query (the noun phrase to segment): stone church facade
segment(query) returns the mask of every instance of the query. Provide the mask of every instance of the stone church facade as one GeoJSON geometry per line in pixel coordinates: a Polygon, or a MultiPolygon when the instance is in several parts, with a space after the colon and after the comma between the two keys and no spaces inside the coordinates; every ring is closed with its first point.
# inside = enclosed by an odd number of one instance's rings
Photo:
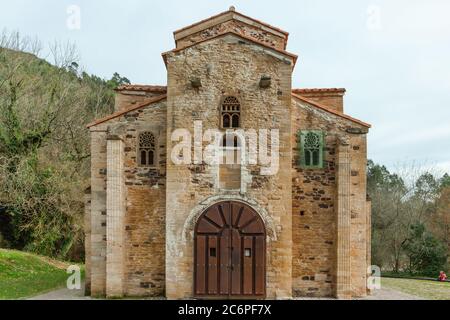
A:
{"type": "MultiPolygon", "coordinates": [[[[367,136],[370,125],[346,115],[343,107],[344,89],[292,89],[292,74],[298,57],[286,51],[289,33],[239,13],[230,7],[230,10],[174,32],[176,49],[162,54],[167,70],[167,86],[127,85],[117,88],[115,113],[89,125],[91,140],[91,186],[86,192],[86,289],[93,296],[121,297],[163,296],[169,299],[202,298],[222,298],[287,299],[299,296],[348,298],[366,296],[370,254],[370,207],[366,190],[367,136]],[[277,143],[277,170],[267,175],[266,164],[245,162],[210,164],[200,160],[181,164],[174,160],[174,152],[179,141],[173,134],[181,129],[191,134],[193,144],[175,156],[176,160],[185,158],[187,150],[201,151],[206,145],[201,135],[207,130],[216,130],[225,137],[219,146],[226,154],[241,155],[246,149],[245,137],[232,132],[267,129],[276,132],[269,140],[277,143]],[[199,137],[194,128],[199,122],[203,127],[199,137]]],[[[276,148],[269,144],[269,153],[276,148]]]]}

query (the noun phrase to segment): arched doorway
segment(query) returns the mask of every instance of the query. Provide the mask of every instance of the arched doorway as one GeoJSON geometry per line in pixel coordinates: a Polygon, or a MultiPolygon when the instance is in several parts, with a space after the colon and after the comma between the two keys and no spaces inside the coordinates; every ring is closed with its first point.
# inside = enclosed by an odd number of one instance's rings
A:
{"type": "Polygon", "coordinates": [[[194,292],[196,297],[241,298],[265,298],[265,279],[266,233],[264,224],[259,214],[247,205],[237,202],[230,201],[215,204],[204,212],[198,220],[195,230],[194,277],[194,292]]]}

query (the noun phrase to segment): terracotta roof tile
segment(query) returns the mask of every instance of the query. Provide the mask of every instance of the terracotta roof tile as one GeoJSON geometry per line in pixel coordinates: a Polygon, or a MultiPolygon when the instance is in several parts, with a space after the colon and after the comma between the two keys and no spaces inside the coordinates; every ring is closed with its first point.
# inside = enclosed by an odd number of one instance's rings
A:
{"type": "Polygon", "coordinates": [[[371,125],[362,121],[342,113],[331,109],[330,108],[315,101],[306,98],[292,92],[292,96],[297,99],[307,103],[316,107],[322,110],[335,115],[346,119],[361,125],[368,128],[371,128],[371,125]]]}
{"type": "Polygon", "coordinates": [[[135,91],[148,92],[161,93],[163,94],[167,92],[167,86],[151,85],[129,84],[131,85],[122,85],[118,87],[115,91],[135,91]]]}
{"type": "Polygon", "coordinates": [[[292,89],[292,92],[296,94],[300,94],[315,93],[345,93],[347,89],[343,88],[303,88],[301,89],[292,89]]]}
{"type": "Polygon", "coordinates": [[[167,98],[167,94],[163,94],[163,95],[147,99],[141,103],[137,105],[133,105],[122,111],[116,112],[108,116],[101,119],[99,119],[87,125],[87,128],[90,128],[106,122],[126,114],[130,112],[138,110],[145,107],[149,105],[163,100],[167,98]]]}

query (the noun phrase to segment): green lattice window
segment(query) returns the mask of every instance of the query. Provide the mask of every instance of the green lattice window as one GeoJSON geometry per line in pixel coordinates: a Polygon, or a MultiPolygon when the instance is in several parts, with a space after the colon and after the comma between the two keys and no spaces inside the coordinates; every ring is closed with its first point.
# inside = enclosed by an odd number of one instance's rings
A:
{"type": "Polygon", "coordinates": [[[314,130],[307,131],[299,131],[300,166],[309,169],[319,169],[324,167],[324,150],[325,146],[324,139],[324,134],[322,131],[314,130]]]}

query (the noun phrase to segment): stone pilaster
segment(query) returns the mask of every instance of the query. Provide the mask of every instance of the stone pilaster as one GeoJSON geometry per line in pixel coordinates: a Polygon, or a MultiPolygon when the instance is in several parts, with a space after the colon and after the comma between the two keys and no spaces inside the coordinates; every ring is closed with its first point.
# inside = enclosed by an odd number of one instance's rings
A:
{"type": "Polygon", "coordinates": [[[351,197],[350,186],[351,184],[350,179],[351,175],[349,145],[348,141],[345,138],[338,141],[337,156],[337,198],[336,202],[337,218],[336,230],[337,238],[336,249],[337,247],[336,257],[336,297],[340,299],[350,299],[352,295],[351,292],[351,257],[350,252],[351,230],[351,216],[350,201],[351,197]]]}
{"type": "MultiPolygon", "coordinates": [[[[366,212],[367,216],[366,218],[367,224],[366,228],[367,232],[366,243],[366,255],[367,273],[367,277],[368,279],[371,275],[372,277],[371,270],[371,261],[371,250],[372,228],[372,223],[371,219],[372,215],[372,203],[370,199],[371,198],[368,198],[366,204],[366,212]]],[[[367,294],[372,294],[371,290],[367,287],[367,294]]]]}
{"type": "Polygon", "coordinates": [[[91,296],[99,297],[106,295],[106,203],[106,184],[105,180],[106,168],[106,131],[100,129],[96,130],[91,130],[91,192],[90,215],[90,226],[86,227],[90,229],[90,267],[91,289],[91,296]]]}
{"type": "Polygon", "coordinates": [[[106,295],[109,297],[122,297],[124,294],[124,286],[123,282],[124,276],[124,227],[125,205],[124,163],[124,150],[123,141],[117,136],[109,136],[107,143],[107,236],[106,282],[106,295]]]}
{"type": "Polygon", "coordinates": [[[85,213],[84,217],[85,235],[85,295],[89,296],[91,293],[91,188],[89,187],[85,192],[84,198],[85,206],[85,213]]]}

